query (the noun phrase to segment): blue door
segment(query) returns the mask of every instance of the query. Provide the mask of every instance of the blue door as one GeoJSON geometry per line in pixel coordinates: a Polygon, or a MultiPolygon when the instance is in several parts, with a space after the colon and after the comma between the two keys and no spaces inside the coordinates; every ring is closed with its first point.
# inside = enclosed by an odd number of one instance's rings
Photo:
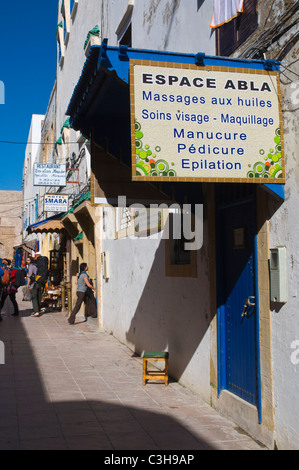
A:
{"type": "Polygon", "coordinates": [[[255,185],[238,185],[228,184],[226,185],[216,185],[217,266],[218,348],[219,352],[218,357],[219,373],[218,377],[220,389],[225,389],[254,405],[258,405],[257,388],[257,322],[255,256],[256,217],[255,185]]]}

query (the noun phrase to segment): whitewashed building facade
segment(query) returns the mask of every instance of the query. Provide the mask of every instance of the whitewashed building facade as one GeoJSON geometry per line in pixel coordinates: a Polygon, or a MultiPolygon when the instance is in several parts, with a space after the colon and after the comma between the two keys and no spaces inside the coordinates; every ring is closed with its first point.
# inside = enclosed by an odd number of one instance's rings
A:
{"type": "MultiPolygon", "coordinates": [[[[298,64],[296,54],[298,2],[244,0],[242,13],[236,13],[236,18],[213,30],[210,26],[213,13],[213,2],[200,0],[181,1],[155,0],[148,1],[120,0],[60,0],[58,6],[55,129],[56,153],[52,160],[80,167],[79,183],[66,186],[70,194],[77,194],[74,203],[90,188],[90,195],[62,220],[71,240],[73,269],[71,276],[74,282],[76,262],[87,261],[97,285],[99,326],[110,332],[139,355],[148,350],[168,350],[170,355],[170,375],[268,446],[294,450],[299,446],[298,407],[296,400],[299,366],[299,323],[297,317],[299,276],[298,263],[298,132],[298,64]],[[122,142],[131,142],[130,125],[126,120],[130,113],[129,92],[122,94],[119,89],[129,90],[126,61],[133,56],[146,57],[149,50],[161,60],[167,52],[204,61],[197,53],[204,53],[212,62],[215,56],[230,56],[231,60],[244,61],[244,68],[256,61],[267,70],[272,60],[280,62],[281,103],[285,154],[285,181],[273,191],[273,186],[260,183],[173,183],[170,189],[162,184],[132,182],[127,157],[131,149],[122,142]],[[179,262],[172,257],[174,245],[171,240],[163,238],[164,221],[155,234],[131,238],[134,223],[127,208],[117,208],[117,197],[126,195],[129,207],[132,202],[163,202],[169,205],[189,199],[194,203],[203,205],[203,243],[201,248],[179,262]],[[252,306],[254,344],[252,361],[254,365],[254,391],[249,391],[241,384],[230,384],[230,367],[237,367],[246,374],[247,364],[235,364],[230,356],[228,343],[232,340],[229,308],[233,303],[231,292],[238,292],[242,269],[238,261],[246,244],[247,236],[252,240],[252,252],[245,263],[254,279],[254,295],[243,296],[234,322],[247,320],[246,308],[252,306]],[[277,287],[287,289],[280,298],[274,298],[269,260],[275,261],[277,247],[287,266],[277,287]],[[229,249],[230,230],[234,230],[235,246],[229,249]],[[102,136],[97,119],[107,128],[102,136]],[[118,48],[117,69],[112,61],[118,48]],[[117,145],[120,133],[124,138],[117,145]],[[248,222],[253,234],[246,227],[248,222]]],[[[246,352],[239,343],[234,349],[244,356],[246,352]]]]}

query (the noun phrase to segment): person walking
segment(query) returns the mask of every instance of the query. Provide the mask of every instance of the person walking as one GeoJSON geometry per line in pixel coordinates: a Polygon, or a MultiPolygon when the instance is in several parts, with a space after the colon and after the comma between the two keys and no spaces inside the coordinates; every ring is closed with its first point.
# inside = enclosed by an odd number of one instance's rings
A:
{"type": "MultiPolygon", "coordinates": [[[[4,269],[2,267],[2,258],[0,261],[0,302],[1,302],[3,290],[2,282],[2,278],[4,274],[4,269]]],[[[0,314],[0,323],[2,320],[1,311],[0,314]]]]}
{"type": "Polygon", "coordinates": [[[36,282],[37,268],[35,259],[31,257],[27,257],[28,267],[28,271],[27,276],[28,282],[27,284],[31,294],[33,311],[32,316],[35,317],[40,317],[41,299],[42,295],[41,286],[36,282]]]}
{"type": "Polygon", "coordinates": [[[32,258],[29,254],[26,258],[26,270],[25,268],[26,274],[26,280],[25,285],[22,290],[23,292],[23,299],[21,300],[25,301],[32,300],[32,298],[31,293],[29,289],[30,279],[28,274],[31,261],[32,258]]]}
{"type": "MultiPolygon", "coordinates": [[[[18,305],[16,299],[16,294],[18,290],[15,286],[15,280],[16,272],[17,270],[15,268],[11,269],[11,261],[7,259],[4,259],[3,261],[4,269],[4,273],[6,269],[7,270],[9,275],[9,280],[8,284],[3,285],[3,289],[0,306],[0,315],[6,299],[8,295],[14,307],[14,311],[13,316],[18,316],[19,314],[19,310],[18,305]]],[[[5,274],[4,274],[2,278],[3,280],[5,274]]]]}
{"type": "Polygon", "coordinates": [[[87,303],[91,316],[96,316],[96,311],[95,302],[92,302],[93,298],[88,297],[88,288],[95,292],[96,296],[96,290],[90,281],[87,273],[88,269],[87,263],[81,263],[80,268],[80,272],[78,276],[77,283],[77,300],[75,305],[68,320],[69,324],[74,324],[75,322],[76,315],[79,311],[83,302],[87,303]]]}

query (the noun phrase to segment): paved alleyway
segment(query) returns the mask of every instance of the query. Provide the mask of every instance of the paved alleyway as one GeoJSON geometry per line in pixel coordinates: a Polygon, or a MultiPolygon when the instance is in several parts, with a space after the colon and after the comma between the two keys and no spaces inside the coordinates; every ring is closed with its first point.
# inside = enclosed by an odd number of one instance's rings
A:
{"type": "Polygon", "coordinates": [[[0,450],[13,449],[74,449],[127,450],[183,450],[222,449],[247,450],[264,449],[232,423],[220,416],[197,397],[175,382],[166,387],[162,384],[142,385],[142,363],[140,358],[132,357],[132,352],[112,336],[95,328],[78,316],[75,326],[68,325],[64,312],[47,313],[39,318],[31,317],[31,302],[22,302],[19,294],[20,317],[12,317],[12,305],[8,299],[3,311],[3,320],[0,324],[0,339],[5,345],[5,364],[0,366],[0,450]]]}

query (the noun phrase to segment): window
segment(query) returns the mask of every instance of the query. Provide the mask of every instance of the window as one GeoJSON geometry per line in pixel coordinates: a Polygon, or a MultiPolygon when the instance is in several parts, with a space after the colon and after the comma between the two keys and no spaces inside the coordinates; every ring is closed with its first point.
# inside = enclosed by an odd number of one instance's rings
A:
{"type": "Polygon", "coordinates": [[[39,219],[38,218],[39,212],[39,205],[38,194],[36,195],[35,204],[35,220],[39,219]]]}
{"type": "Polygon", "coordinates": [[[58,63],[60,63],[62,56],[61,47],[59,42],[58,44],[58,63]]]}
{"type": "Polygon", "coordinates": [[[74,19],[77,9],[78,5],[78,0],[70,0],[70,11],[72,19],[74,19]]]}
{"type": "Polygon", "coordinates": [[[185,250],[185,246],[186,240],[184,237],[182,227],[182,213],[180,214],[169,214],[170,222],[170,234],[169,241],[170,259],[170,263],[172,266],[177,265],[189,265],[191,260],[191,255],[190,257],[191,252],[189,250],[185,250]],[[179,222],[180,227],[181,235],[179,239],[173,238],[173,227],[175,222],[174,219],[177,218],[179,222]]]}
{"type": "Polygon", "coordinates": [[[65,17],[63,22],[64,30],[64,41],[66,44],[67,30],[65,17]]]}
{"type": "Polygon", "coordinates": [[[45,140],[45,153],[46,163],[48,163],[49,157],[49,138],[48,133],[45,140]]]}
{"type": "Polygon", "coordinates": [[[216,55],[221,56],[230,56],[256,29],[258,25],[257,0],[245,0],[244,2],[243,13],[238,16],[229,22],[224,24],[216,29],[216,55]]]}
{"type": "Polygon", "coordinates": [[[50,153],[52,157],[54,145],[54,119],[53,117],[52,121],[50,133],[50,153]]]}
{"type": "Polygon", "coordinates": [[[187,241],[184,236],[182,228],[183,222],[182,218],[184,213],[180,210],[175,210],[174,212],[170,212],[168,218],[168,225],[169,235],[166,239],[165,248],[165,256],[166,276],[173,277],[180,277],[197,278],[197,250],[192,250],[186,249],[186,243],[187,241]]]}
{"type": "MultiPolygon", "coordinates": [[[[116,224],[116,234],[118,239],[128,237],[133,235],[134,233],[133,211],[130,208],[126,207],[119,207],[117,208],[116,209],[116,216],[115,220],[116,224]]],[[[104,218],[103,216],[103,220],[104,222],[104,218]]]]}
{"type": "Polygon", "coordinates": [[[64,58],[64,54],[65,50],[63,34],[64,34],[63,22],[61,21],[58,25],[56,31],[56,35],[58,46],[58,64],[62,66],[64,58]]]}
{"type": "Polygon", "coordinates": [[[63,19],[63,36],[64,44],[66,45],[68,41],[70,32],[70,7],[69,0],[63,0],[61,7],[61,12],[63,19]]]}
{"type": "Polygon", "coordinates": [[[132,47],[132,27],[131,22],[130,24],[119,42],[120,45],[129,46],[127,47],[132,47]]]}
{"type": "Polygon", "coordinates": [[[132,47],[132,19],[135,0],[128,0],[128,4],[116,31],[117,38],[119,45],[123,45],[125,46],[132,47]]]}

